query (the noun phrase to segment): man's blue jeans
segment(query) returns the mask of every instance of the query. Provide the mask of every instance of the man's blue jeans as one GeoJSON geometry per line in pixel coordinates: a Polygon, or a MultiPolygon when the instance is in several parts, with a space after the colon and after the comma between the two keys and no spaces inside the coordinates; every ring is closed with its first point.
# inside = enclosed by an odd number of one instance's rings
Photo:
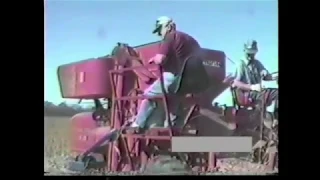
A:
{"type": "MultiPolygon", "coordinates": [[[[156,107],[156,103],[151,99],[152,100],[146,99],[144,99],[141,103],[138,113],[136,117],[136,121],[135,121],[139,126],[140,128],[144,128],[145,125],[148,118],[156,107]]],[[[144,94],[145,96],[152,97],[163,95],[160,78],[158,78],[155,82],[146,89],[145,88],[144,94]]],[[[168,88],[174,81],[176,77],[172,73],[168,72],[163,72],[162,76],[163,76],[164,84],[164,88],[168,93],[168,88]]]]}

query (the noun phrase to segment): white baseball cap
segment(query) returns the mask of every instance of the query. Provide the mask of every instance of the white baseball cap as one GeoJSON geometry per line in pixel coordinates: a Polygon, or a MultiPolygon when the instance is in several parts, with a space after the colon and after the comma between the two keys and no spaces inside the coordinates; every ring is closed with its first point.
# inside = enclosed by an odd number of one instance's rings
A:
{"type": "Polygon", "coordinates": [[[162,16],[158,18],[157,18],[156,22],[156,26],[154,30],[153,29],[153,33],[157,33],[160,29],[162,26],[163,25],[173,22],[172,18],[171,18],[167,16],[162,16]]]}

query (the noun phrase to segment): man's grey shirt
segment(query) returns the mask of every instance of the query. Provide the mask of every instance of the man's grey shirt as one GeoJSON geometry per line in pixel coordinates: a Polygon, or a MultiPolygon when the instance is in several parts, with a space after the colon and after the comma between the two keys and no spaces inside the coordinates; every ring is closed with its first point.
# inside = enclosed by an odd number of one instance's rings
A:
{"type": "Polygon", "coordinates": [[[247,84],[257,84],[261,83],[262,72],[265,71],[267,71],[260,61],[256,60],[248,61],[250,62],[240,59],[236,66],[235,75],[234,73],[235,80],[237,80],[247,84]]]}

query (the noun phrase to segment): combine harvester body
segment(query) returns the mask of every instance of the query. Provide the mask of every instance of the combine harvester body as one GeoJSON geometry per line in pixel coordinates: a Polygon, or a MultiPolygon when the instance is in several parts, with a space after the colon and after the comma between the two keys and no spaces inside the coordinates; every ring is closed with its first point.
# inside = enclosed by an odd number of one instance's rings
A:
{"type": "MultiPolygon", "coordinates": [[[[202,48],[202,52],[205,60],[202,62],[211,78],[210,86],[206,91],[194,96],[187,96],[181,101],[184,101],[183,116],[191,121],[180,120],[188,123],[177,130],[173,130],[171,136],[168,128],[162,128],[165,117],[164,108],[158,108],[154,114],[149,118],[147,127],[151,129],[139,135],[128,131],[122,131],[127,119],[135,115],[139,106],[141,99],[134,99],[137,94],[136,89],[143,90],[149,86],[154,79],[148,78],[141,69],[130,70],[130,64],[119,64],[115,58],[111,56],[107,56],[89,59],[65,65],[61,65],[58,69],[58,77],[60,85],[61,94],[63,98],[78,99],[91,99],[95,101],[96,109],[94,112],[86,112],[77,114],[71,118],[71,149],[75,158],[75,162],[70,162],[71,169],[78,170],[83,170],[91,168],[105,168],[110,171],[134,171],[141,170],[150,160],[152,161],[156,155],[149,151],[148,153],[144,152],[144,148],[153,142],[152,146],[170,151],[170,139],[173,136],[230,136],[235,131],[230,131],[227,127],[230,119],[246,126],[250,123],[248,120],[253,113],[249,110],[232,107],[225,107],[217,104],[213,106],[212,101],[230,86],[227,84],[223,83],[226,75],[226,56],[224,52],[220,51],[202,48]],[[109,99],[109,109],[104,108],[98,99],[109,99]],[[119,100],[119,99],[128,97],[128,101],[119,100]]],[[[207,171],[214,171],[217,167],[215,153],[200,153],[197,155],[186,155],[189,166],[201,168],[200,170],[207,171]],[[199,158],[204,162],[201,164],[195,162],[199,158]]],[[[159,77],[158,66],[148,65],[148,60],[158,52],[159,42],[151,43],[134,47],[139,54],[149,72],[152,72],[159,77]]]]}

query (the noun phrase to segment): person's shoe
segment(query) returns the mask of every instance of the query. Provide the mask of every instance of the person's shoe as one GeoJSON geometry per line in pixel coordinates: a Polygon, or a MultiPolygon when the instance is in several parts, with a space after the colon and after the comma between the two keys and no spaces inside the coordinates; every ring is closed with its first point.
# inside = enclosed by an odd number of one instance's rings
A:
{"type": "Polygon", "coordinates": [[[273,123],[272,119],[267,118],[263,120],[265,121],[263,122],[265,127],[269,129],[272,129],[273,125],[273,123]]]}
{"type": "Polygon", "coordinates": [[[128,121],[130,123],[135,122],[136,118],[136,116],[133,116],[129,118],[128,121]]]}
{"type": "Polygon", "coordinates": [[[236,130],[237,128],[237,123],[235,122],[228,122],[227,127],[229,130],[236,130]]]}
{"type": "Polygon", "coordinates": [[[130,126],[131,127],[135,128],[140,126],[135,122],[132,122],[130,126]]]}
{"type": "Polygon", "coordinates": [[[136,116],[133,116],[127,120],[128,126],[133,127],[137,127],[138,125],[136,122],[136,116]]]}
{"type": "MultiPolygon", "coordinates": [[[[172,125],[174,125],[174,121],[177,119],[177,115],[171,114],[170,112],[169,116],[170,114],[170,120],[172,125]]],[[[164,127],[169,127],[169,123],[168,119],[165,119],[164,123],[164,127]]]]}
{"type": "Polygon", "coordinates": [[[272,128],[274,128],[278,126],[278,120],[276,119],[273,120],[272,128]]]}
{"type": "Polygon", "coordinates": [[[128,119],[127,123],[128,125],[126,126],[134,127],[138,127],[140,126],[136,123],[135,119],[136,121],[136,116],[132,116],[132,117],[128,119]]]}
{"type": "Polygon", "coordinates": [[[265,117],[263,120],[263,123],[266,128],[271,129],[273,128],[273,124],[274,120],[273,114],[269,112],[266,112],[265,117]]]}

